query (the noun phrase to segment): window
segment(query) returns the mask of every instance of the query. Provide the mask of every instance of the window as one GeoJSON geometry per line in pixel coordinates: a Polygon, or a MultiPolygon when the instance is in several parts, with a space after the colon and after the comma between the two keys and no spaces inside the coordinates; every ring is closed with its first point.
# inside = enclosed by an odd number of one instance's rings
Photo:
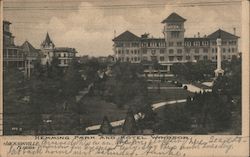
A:
{"type": "Polygon", "coordinates": [[[198,60],[196,61],[200,60],[200,56],[194,56],[195,60],[198,60]]]}
{"type": "Polygon", "coordinates": [[[67,60],[65,58],[64,63],[65,64],[67,64],[67,60]]]}
{"type": "Polygon", "coordinates": [[[122,54],[124,54],[124,50],[122,50],[122,54]]]}
{"type": "Polygon", "coordinates": [[[212,53],[216,52],[215,51],[214,47],[213,49],[212,47],[212,53]]]}
{"type": "Polygon", "coordinates": [[[186,60],[190,60],[192,58],[190,56],[186,56],[186,60]]]}
{"type": "Polygon", "coordinates": [[[66,54],[64,52],[64,57],[66,57],[66,54]]]}
{"type": "Polygon", "coordinates": [[[195,53],[199,53],[199,49],[195,49],[195,53]]]}
{"type": "Polygon", "coordinates": [[[182,46],[182,42],[177,42],[177,46],[182,46]]]}
{"type": "Polygon", "coordinates": [[[222,41],[222,45],[227,45],[227,41],[222,41]]]}
{"type": "Polygon", "coordinates": [[[143,54],[147,54],[147,49],[143,49],[143,54]]]}
{"type": "Polygon", "coordinates": [[[169,46],[171,47],[174,46],[174,42],[169,42],[169,46]]]}
{"type": "Polygon", "coordinates": [[[200,42],[199,41],[195,41],[194,44],[194,46],[200,46],[200,42]]]}
{"type": "Polygon", "coordinates": [[[182,49],[178,49],[177,52],[179,54],[183,53],[182,52],[182,49]]]}
{"type": "Polygon", "coordinates": [[[130,43],[125,43],[125,47],[130,47],[130,43]]]}
{"type": "Polygon", "coordinates": [[[132,43],[132,47],[139,47],[139,43],[132,43]]]}
{"type": "Polygon", "coordinates": [[[190,53],[190,49],[185,49],[186,53],[190,53]]]}
{"type": "Polygon", "coordinates": [[[153,61],[157,61],[157,56],[151,56],[151,60],[153,61]]]}
{"type": "Polygon", "coordinates": [[[118,54],[121,54],[121,52],[122,51],[118,50],[118,54]]]}
{"type": "Polygon", "coordinates": [[[132,55],[134,53],[132,49],[131,52],[132,55]]]}
{"type": "Polygon", "coordinates": [[[164,54],[165,53],[165,49],[160,49],[160,54],[164,54]]]}
{"type": "Polygon", "coordinates": [[[179,38],[180,32],[174,31],[172,32],[171,33],[171,38],[179,38]]]}
{"type": "Polygon", "coordinates": [[[208,56],[203,56],[203,60],[208,60],[208,56]]]}
{"type": "Polygon", "coordinates": [[[182,58],[182,56],[177,56],[177,60],[180,61],[182,61],[183,56],[182,58]]]}
{"type": "Polygon", "coordinates": [[[226,51],[225,47],[224,49],[223,47],[223,53],[227,52],[226,51]]]}
{"type": "Polygon", "coordinates": [[[160,61],[164,61],[164,56],[160,56],[160,61]]]}
{"type": "Polygon", "coordinates": [[[126,50],[126,53],[129,54],[129,50],[126,50]]]}
{"type": "Polygon", "coordinates": [[[135,56],[134,61],[137,61],[137,58],[135,56]]]}
{"type": "Polygon", "coordinates": [[[204,48],[203,51],[204,53],[208,53],[208,48],[204,48]]]}
{"type": "Polygon", "coordinates": [[[185,46],[191,46],[191,42],[185,42],[185,46]]]}
{"type": "Polygon", "coordinates": [[[216,41],[213,41],[212,44],[213,46],[217,45],[216,41]]]}
{"type": "Polygon", "coordinates": [[[223,60],[226,60],[226,56],[224,54],[223,56],[223,60]]]}
{"type": "Polygon", "coordinates": [[[230,47],[228,50],[229,54],[231,51],[230,47]]]}
{"type": "Polygon", "coordinates": [[[126,61],[129,62],[129,58],[127,56],[126,61]]]}
{"type": "Polygon", "coordinates": [[[203,41],[202,44],[204,46],[208,46],[209,44],[209,42],[207,41],[203,41]]]}
{"type": "Polygon", "coordinates": [[[173,54],[174,52],[174,50],[173,49],[169,49],[169,54],[173,54]]]}
{"type": "Polygon", "coordinates": [[[235,52],[235,48],[232,48],[232,52],[234,53],[235,52]]]}
{"type": "Polygon", "coordinates": [[[151,54],[156,54],[156,50],[154,49],[152,49],[151,52],[151,54]]]}
{"type": "Polygon", "coordinates": [[[174,61],[174,56],[169,56],[169,61],[174,61]]]}

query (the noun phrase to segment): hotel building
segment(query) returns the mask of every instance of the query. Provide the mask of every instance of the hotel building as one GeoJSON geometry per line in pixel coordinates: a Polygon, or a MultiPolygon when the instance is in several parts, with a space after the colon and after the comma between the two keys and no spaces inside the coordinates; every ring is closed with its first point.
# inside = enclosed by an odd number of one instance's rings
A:
{"type": "Polygon", "coordinates": [[[238,39],[239,37],[235,35],[220,29],[210,34],[210,35],[201,37],[199,32],[196,37],[189,38],[185,37],[185,26],[184,26],[186,19],[175,13],[173,13],[161,22],[164,24],[163,33],[165,38],[154,38],[149,37],[149,34],[144,34],[140,37],[134,34],[129,31],[126,31],[113,39],[113,46],[115,61],[127,62],[136,63],[145,63],[149,62],[156,61],[162,65],[163,70],[170,71],[172,65],[175,63],[196,62],[202,60],[210,60],[216,63],[217,59],[217,48],[216,39],[220,34],[222,41],[222,60],[231,60],[233,56],[238,56],[238,39]]]}

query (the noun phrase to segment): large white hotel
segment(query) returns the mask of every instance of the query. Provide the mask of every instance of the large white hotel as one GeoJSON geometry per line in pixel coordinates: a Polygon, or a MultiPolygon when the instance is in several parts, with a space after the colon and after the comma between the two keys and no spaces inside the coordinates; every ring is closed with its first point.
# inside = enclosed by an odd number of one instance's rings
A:
{"type": "Polygon", "coordinates": [[[195,62],[201,60],[210,60],[216,62],[217,58],[217,45],[216,40],[219,36],[222,40],[222,44],[221,48],[222,52],[221,60],[231,60],[234,56],[238,56],[238,41],[239,37],[235,35],[235,28],[234,33],[230,33],[220,29],[214,32],[209,35],[201,37],[199,32],[195,37],[189,38],[185,38],[185,30],[184,23],[187,20],[175,13],[173,13],[161,22],[164,24],[163,35],[164,33],[164,38],[157,38],[149,37],[149,34],[144,34],[140,37],[128,31],[126,31],[113,39],[114,44],[113,47],[115,59],[116,61],[136,63],[144,62],[157,61],[162,65],[164,70],[170,71],[171,67],[174,63],[195,62]]]}

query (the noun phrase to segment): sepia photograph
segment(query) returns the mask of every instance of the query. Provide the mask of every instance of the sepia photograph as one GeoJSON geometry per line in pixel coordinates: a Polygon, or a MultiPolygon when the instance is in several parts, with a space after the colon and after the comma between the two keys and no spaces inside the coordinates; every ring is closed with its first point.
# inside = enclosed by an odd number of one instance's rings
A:
{"type": "Polygon", "coordinates": [[[242,43],[242,0],[127,0],[3,0],[3,19],[2,23],[3,33],[3,110],[2,135],[148,135],[242,135],[242,54],[247,52],[243,52],[242,43]]]}

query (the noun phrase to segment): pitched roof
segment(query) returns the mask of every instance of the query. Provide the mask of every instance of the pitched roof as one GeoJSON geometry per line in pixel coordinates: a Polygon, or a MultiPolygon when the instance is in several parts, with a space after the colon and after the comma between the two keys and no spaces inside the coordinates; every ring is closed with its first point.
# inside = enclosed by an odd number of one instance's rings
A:
{"type": "Polygon", "coordinates": [[[54,52],[65,52],[76,53],[78,52],[74,49],[76,48],[62,47],[56,47],[54,50],[54,52]]]}
{"type": "Polygon", "coordinates": [[[239,37],[223,30],[220,29],[216,31],[215,32],[209,35],[208,36],[209,39],[216,39],[220,37],[222,39],[235,39],[239,38],[239,37]]]}
{"type": "Polygon", "coordinates": [[[37,48],[36,50],[28,41],[26,41],[22,44],[21,48],[26,52],[33,52],[31,53],[36,52],[37,52],[37,48]]]}
{"type": "Polygon", "coordinates": [[[47,31],[46,37],[42,44],[41,45],[43,46],[52,44],[53,46],[54,44],[50,38],[49,34],[48,33],[47,31]]]}
{"type": "Polygon", "coordinates": [[[125,32],[121,34],[112,40],[115,41],[139,41],[140,39],[141,38],[137,36],[129,31],[125,31],[125,32]]]}
{"type": "Polygon", "coordinates": [[[167,18],[162,21],[162,23],[173,22],[184,22],[187,20],[185,19],[176,13],[175,12],[171,14],[167,17],[167,18]]]}

